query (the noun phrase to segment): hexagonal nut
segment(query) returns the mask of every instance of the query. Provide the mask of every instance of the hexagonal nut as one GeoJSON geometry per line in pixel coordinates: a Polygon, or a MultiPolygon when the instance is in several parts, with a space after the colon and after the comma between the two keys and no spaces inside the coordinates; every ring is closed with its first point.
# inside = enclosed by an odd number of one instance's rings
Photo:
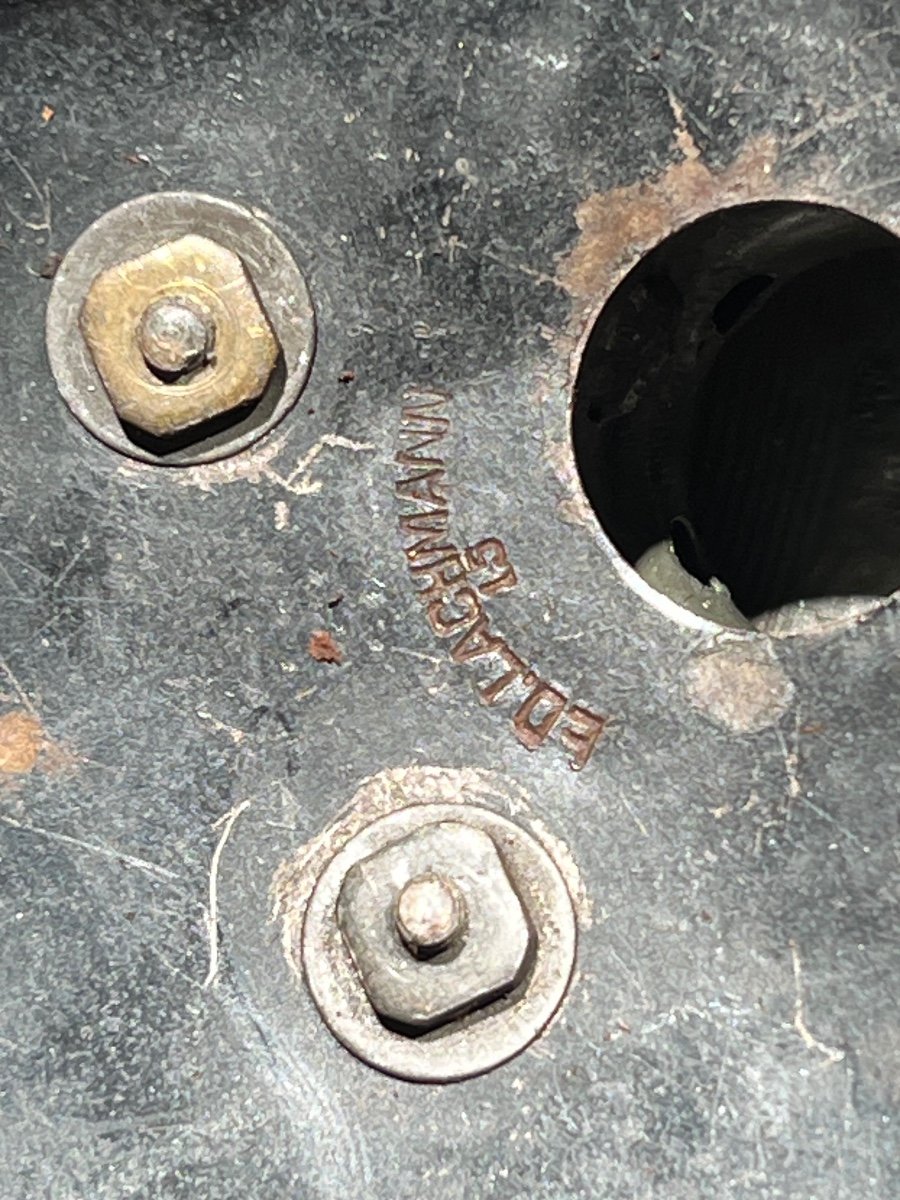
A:
{"type": "Polygon", "coordinates": [[[417,1032],[432,1029],[487,1004],[515,988],[531,965],[533,944],[531,928],[493,840],[484,832],[460,822],[442,822],[423,828],[354,865],[347,874],[338,899],[337,914],[343,937],[372,1005],[383,1022],[395,1028],[417,1032]],[[447,878],[463,897],[469,916],[462,944],[428,960],[418,960],[406,949],[395,926],[396,904],[400,892],[409,881],[428,872],[447,878]]]}
{"type": "Polygon", "coordinates": [[[98,274],[85,299],[80,317],[81,328],[99,374],[120,419],[156,436],[166,437],[260,398],[278,361],[279,345],[240,257],[207,237],[189,234],[98,274]],[[152,303],[166,297],[181,299],[207,315],[215,335],[215,354],[209,364],[191,376],[175,383],[162,381],[151,371],[140,349],[139,333],[142,317],[152,303]]]}

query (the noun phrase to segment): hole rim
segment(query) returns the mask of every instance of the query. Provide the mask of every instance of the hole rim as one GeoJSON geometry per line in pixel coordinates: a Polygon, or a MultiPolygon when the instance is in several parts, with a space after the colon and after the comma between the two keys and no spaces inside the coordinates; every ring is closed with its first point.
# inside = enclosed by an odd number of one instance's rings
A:
{"type": "Polygon", "coordinates": [[[671,213],[664,225],[645,241],[631,243],[626,254],[617,255],[599,296],[585,300],[578,311],[566,375],[565,432],[566,486],[578,512],[585,515],[577,522],[589,532],[618,579],[626,585],[628,595],[654,610],[680,629],[720,638],[754,641],[824,640],[861,626],[900,603],[900,585],[885,596],[853,596],[828,599],[839,611],[822,617],[804,607],[813,600],[794,603],[792,618],[744,627],[728,625],[688,609],[646,581],[616,545],[593,506],[584,483],[575,448],[577,385],[585,353],[598,321],[625,281],[650,254],[690,227],[714,215],[758,206],[777,205],[832,209],[850,217],[871,224],[900,242],[900,220],[895,224],[883,210],[871,211],[852,197],[814,190],[788,188],[732,199],[719,195],[710,197],[709,203],[671,213]]]}

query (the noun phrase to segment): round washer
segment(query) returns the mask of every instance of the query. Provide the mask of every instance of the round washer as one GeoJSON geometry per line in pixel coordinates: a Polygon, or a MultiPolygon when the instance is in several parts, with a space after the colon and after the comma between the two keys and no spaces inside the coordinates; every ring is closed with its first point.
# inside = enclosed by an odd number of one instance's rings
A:
{"type": "Polygon", "coordinates": [[[559,869],[544,847],[518,825],[487,809],[457,804],[428,804],[409,807],[381,817],[355,835],[326,866],[315,887],[307,907],[302,936],[302,966],[312,996],[331,1032],[358,1057],[385,1072],[414,1081],[455,1081],[480,1074],[513,1057],[534,1040],[547,1025],[564,997],[573,970],[576,945],[576,924],[571,898],[559,869]],[[487,833],[493,840],[536,934],[535,960],[528,976],[512,995],[428,1035],[411,1039],[382,1025],[369,1001],[336,921],[336,905],[345,876],[354,864],[426,825],[447,821],[465,822],[487,833]]]}

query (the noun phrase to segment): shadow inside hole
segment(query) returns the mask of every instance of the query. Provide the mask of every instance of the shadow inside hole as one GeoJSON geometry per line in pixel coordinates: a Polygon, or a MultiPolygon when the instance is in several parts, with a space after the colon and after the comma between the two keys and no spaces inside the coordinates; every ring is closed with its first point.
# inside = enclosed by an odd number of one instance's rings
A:
{"type": "Polygon", "coordinates": [[[769,275],[752,275],[738,282],[716,306],[712,315],[717,331],[721,334],[728,332],[746,312],[749,308],[775,281],[774,277],[769,275]]]}
{"type": "Polygon", "coordinates": [[[582,482],[595,513],[618,550],[640,571],[648,553],[667,545],[692,581],[726,587],[736,608],[736,625],[794,602],[834,597],[887,596],[900,585],[900,241],[888,230],[842,209],[790,202],[767,202],[720,210],[677,232],[646,255],[615,291],[591,331],[579,369],[573,409],[573,443],[582,482]]]}
{"type": "Polygon", "coordinates": [[[136,447],[164,461],[182,454],[189,460],[192,455],[206,454],[219,448],[226,450],[231,443],[238,444],[270,420],[284,391],[287,375],[284,355],[280,353],[273,373],[262,396],[241,406],[227,411],[172,435],[162,437],[151,434],[128,422],[120,421],[122,428],[128,438],[136,447]]]}

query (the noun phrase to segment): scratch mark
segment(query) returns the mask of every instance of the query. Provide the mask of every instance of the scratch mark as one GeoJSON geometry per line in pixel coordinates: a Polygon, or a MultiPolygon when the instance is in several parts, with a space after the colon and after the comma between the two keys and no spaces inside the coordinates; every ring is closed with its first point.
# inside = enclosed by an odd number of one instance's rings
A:
{"type": "Polygon", "coordinates": [[[4,658],[0,658],[0,666],[14,690],[21,704],[33,717],[38,718],[37,710],[20,684],[17,678],[4,658]]]}
{"type": "Polygon", "coordinates": [[[424,661],[429,662],[442,667],[446,665],[447,660],[443,658],[403,647],[398,647],[395,652],[424,661]]]}
{"type": "Polygon", "coordinates": [[[360,443],[337,434],[326,434],[299,459],[294,469],[285,477],[268,465],[264,467],[262,473],[295,496],[318,494],[322,490],[323,484],[321,480],[312,480],[311,475],[312,466],[326,448],[339,448],[358,453],[374,451],[376,447],[370,443],[360,443]]]}
{"type": "Polygon", "coordinates": [[[68,562],[62,568],[57,576],[52,582],[51,586],[55,589],[61,585],[71,572],[85,553],[90,547],[90,542],[86,537],[84,542],[74,553],[68,562]]]}
{"type": "Polygon", "coordinates": [[[781,731],[776,732],[783,752],[787,785],[785,809],[785,816],[789,817],[791,803],[798,800],[806,807],[831,824],[851,842],[857,845],[867,854],[868,849],[855,834],[832,815],[818,805],[808,796],[804,795],[799,777],[799,751],[800,719],[798,715],[796,725],[793,750],[789,750],[785,739],[781,731]]]}
{"type": "Polygon", "coordinates": [[[635,822],[642,835],[646,837],[649,836],[647,828],[638,814],[624,798],[622,800],[623,806],[635,822]]]}
{"type": "Polygon", "coordinates": [[[783,735],[780,730],[776,733],[784,756],[784,764],[787,783],[787,798],[786,809],[789,810],[791,803],[796,800],[802,798],[802,787],[799,777],[799,762],[798,741],[795,735],[794,748],[790,751],[783,735]]]}
{"type": "Polygon", "coordinates": [[[729,1062],[732,1034],[730,1028],[726,1034],[726,1038],[718,1073],[715,1090],[710,1111],[709,1134],[709,1145],[714,1146],[716,1142],[716,1128],[718,1120],[722,1088],[726,1067],[729,1062]]]}
{"type": "Polygon", "coordinates": [[[214,822],[213,829],[221,827],[222,832],[211,857],[209,879],[209,903],[206,916],[209,940],[209,965],[207,974],[201,986],[205,989],[210,987],[216,980],[219,970],[218,909],[218,875],[222,853],[236,821],[252,802],[246,798],[214,822]]]}
{"type": "Polygon", "coordinates": [[[793,1024],[808,1049],[817,1051],[825,1057],[829,1066],[844,1060],[845,1052],[822,1042],[813,1035],[806,1024],[805,1011],[805,1002],[802,978],[802,965],[797,942],[792,938],[789,942],[792,958],[795,992],[794,1017],[793,1024]]]}
{"type": "MultiPolygon", "coordinates": [[[[298,460],[295,467],[285,476],[272,465],[283,452],[286,439],[284,435],[273,437],[271,441],[266,441],[246,454],[188,468],[179,472],[176,482],[182,486],[196,487],[205,492],[211,492],[217,487],[239,481],[256,483],[268,480],[295,497],[321,493],[323,481],[310,479],[310,469],[326,448],[342,449],[357,453],[376,450],[375,444],[357,442],[337,434],[325,434],[298,460]]],[[[119,472],[136,480],[139,486],[150,486],[157,478],[154,465],[133,461],[120,465],[119,472]]]]}
{"type": "MultiPolygon", "coordinates": [[[[496,263],[511,272],[518,272],[542,284],[549,284],[560,290],[565,290],[564,284],[557,279],[545,273],[522,264],[507,261],[487,248],[481,251],[483,257],[496,263]]],[[[464,242],[457,242],[458,247],[466,250],[470,249],[464,242]]]]}
{"type": "Polygon", "coordinates": [[[881,92],[870,96],[830,116],[822,116],[811,126],[796,135],[786,143],[783,149],[783,154],[787,155],[795,151],[817,136],[839,129],[855,120],[865,109],[872,105],[885,100],[887,96],[887,92],[881,92]]]}
{"type": "Polygon", "coordinates": [[[858,193],[863,193],[885,189],[889,188],[894,189],[900,184],[900,176],[891,176],[893,177],[875,179],[863,184],[854,184],[854,191],[858,193]]]}
{"type": "Polygon", "coordinates": [[[290,523],[290,509],[288,503],[280,500],[275,503],[274,512],[274,522],[276,531],[282,531],[288,528],[290,523]]]}
{"type": "Polygon", "coordinates": [[[864,853],[869,853],[869,849],[855,834],[826,811],[807,797],[803,797],[803,803],[807,807],[834,826],[851,842],[860,847],[864,853]]]}
{"type": "Polygon", "coordinates": [[[198,709],[195,714],[202,720],[206,721],[218,732],[222,732],[227,733],[235,744],[239,744],[243,740],[246,735],[245,731],[236,728],[219,720],[206,710],[198,709]]]}
{"type": "Polygon", "coordinates": [[[13,828],[30,833],[112,859],[141,871],[153,877],[174,880],[178,880],[178,876],[170,870],[150,861],[128,854],[113,847],[87,841],[49,829],[19,820],[7,814],[0,814],[0,821],[13,828]]]}
{"type": "Polygon", "coordinates": [[[13,153],[9,152],[8,157],[34,194],[34,198],[41,205],[40,221],[29,221],[16,211],[8,202],[4,201],[6,207],[10,214],[22,225],[31,231],[52,233],[52,200],[49,182],[45,183],[44,188],[40,188],[33,176],[24,165],[13,153]]]}

